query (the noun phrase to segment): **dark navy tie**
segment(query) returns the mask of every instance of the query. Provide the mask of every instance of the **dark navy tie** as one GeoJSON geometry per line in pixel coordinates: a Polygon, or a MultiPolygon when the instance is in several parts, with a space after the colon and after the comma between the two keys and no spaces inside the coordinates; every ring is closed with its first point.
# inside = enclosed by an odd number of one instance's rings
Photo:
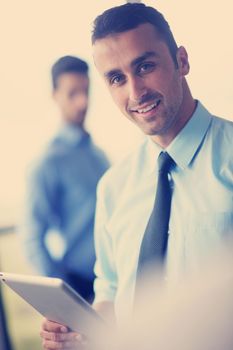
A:
{"type": "Polygon", "coordinates": [[[176,164],[167,152],[161,152],[158,159],[158,178],[156,195],[153,209],[146,228],[141,245],[138,262],[136,286],[137,286],[137,280],[142,277],[145,268],[149,267],[153,268],[154,267],[163,265],[166,255],[168,239],[168,234],[170,214],[171,205],[172,191],[168,175],[171,170],[176,164]]]}

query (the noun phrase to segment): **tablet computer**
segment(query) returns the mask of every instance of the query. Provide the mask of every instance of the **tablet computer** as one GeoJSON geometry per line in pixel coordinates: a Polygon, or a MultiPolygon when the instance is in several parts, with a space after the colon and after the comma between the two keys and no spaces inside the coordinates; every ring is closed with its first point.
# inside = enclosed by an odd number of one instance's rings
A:
{"type": "Polygon", "coordinates": [[[91,339],[98,329],[102,331],[105,324],[103,320],[95,310],[74,290],[62,280],[57,278],[11,274],[0,272],[0,280],[8,286],[35,309],[42,315],[48,319],[62,324],[68,326],[71,330],[85,335],[91,339]]]}

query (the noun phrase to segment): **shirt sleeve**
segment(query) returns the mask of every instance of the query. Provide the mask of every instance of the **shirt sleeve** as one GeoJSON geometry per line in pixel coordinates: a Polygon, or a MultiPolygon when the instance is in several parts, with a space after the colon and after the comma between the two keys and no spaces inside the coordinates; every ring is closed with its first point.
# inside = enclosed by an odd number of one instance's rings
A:
{"type": "Polygon", "coordinates": [[[56,209],[56,175],[52,164],[42,163],[37,165],[30,174],[28,180],[25,207],[25,214],[23,226],[20,231],[26,255],[29,260],[36,269],[41,273],[50,276],[56,275],[56,271],[58,271],[58,263],[52,259],[45,243],[46,234],[51,229],[55,229],[58,224],[56,209]]]}
{"type": "Polygon", "coordinates": [[[96,259],[95,270],[96,278],[94,283],[95,299],[95,303],[106,301],[114,302],[117,289],[117,275],[114,261],[114,257],[112,243],[112,239],[110,234],[107,230],[106,226],[109,216],[109,208],[111,208],[111,199],[106,197],[104,185],[101,180],[98,186],[97,193],[97,203],[95,225],[95,239],[96,259]]]}

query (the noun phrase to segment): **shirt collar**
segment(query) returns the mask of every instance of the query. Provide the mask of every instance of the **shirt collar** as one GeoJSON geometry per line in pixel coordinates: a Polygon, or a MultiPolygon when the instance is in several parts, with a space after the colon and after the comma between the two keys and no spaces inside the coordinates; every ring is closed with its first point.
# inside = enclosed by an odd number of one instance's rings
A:
{"type": "Polygon", "coordinates": [[[74,125],[70,123],[65,123],[61,128],[57,138],[60,140],[64,141],[69,144],[72,145],[76,145],[80,143],[83,139],[89,136],[89,134],[82,128],[76,125],[74,125]]]}
{"type": "Polygon", "coordinates": [[[173,159],[176,163],[181,169],[185,169],[189,165],[200,145],[205,136],[211,121],[212,116],[198,100],[196,108],[191,118],[168,147],[165,150],[155,143],[149,138],[147,143],[149,159],[149,171],[154,173],[155,167],[155,159],[157,159],[161,151],[166,151],[173,159]]]}

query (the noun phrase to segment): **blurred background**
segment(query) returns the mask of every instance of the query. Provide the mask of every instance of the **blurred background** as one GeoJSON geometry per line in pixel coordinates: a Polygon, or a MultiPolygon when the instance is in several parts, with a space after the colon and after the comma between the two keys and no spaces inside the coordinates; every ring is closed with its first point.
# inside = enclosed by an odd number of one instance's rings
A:
{"type": "MultiPolygon", "coordinates": [[[[91,98],[87,125],[96,142],[106,153],[112,162],[116,162],[142,139],[141,133],[122,116],[112,102],[106,89],[93,64],[90,41],[91,26],[93,19],[105,9],[124,3],[124,1],[112,0],[87,1],[69,0],[51,0],[47,1],[29,0],[0,0],[0,39],[1,47],[0,70],[0,151],[1,167],[0,190],[0,248],[1,270],[19,273],[35,273],[24,258],[19,240],[15,230],[21,221],[27,168],[41,151],[60,125],[59,114],[51,98],[50,68],[56,59],[65,55],[75,55],[87,60],[91,67],[91,98]]],[[[149,5],[154,6],[164,14],[170,24],[178,44],[186,47],[190,57],[191,71],[188,79],[195,97],[201,100],[210,112],[233,121],[233,86],[232,0],[222,0],[221,3],[208,0],[204,2],[200,0],[180,1],[157,1],[144,1],[149,5]]],[[[16,350],[41,349],[38,337],[41,317],[10,291],[4,289],[4,298],[12,340],[16,350]]]]}

